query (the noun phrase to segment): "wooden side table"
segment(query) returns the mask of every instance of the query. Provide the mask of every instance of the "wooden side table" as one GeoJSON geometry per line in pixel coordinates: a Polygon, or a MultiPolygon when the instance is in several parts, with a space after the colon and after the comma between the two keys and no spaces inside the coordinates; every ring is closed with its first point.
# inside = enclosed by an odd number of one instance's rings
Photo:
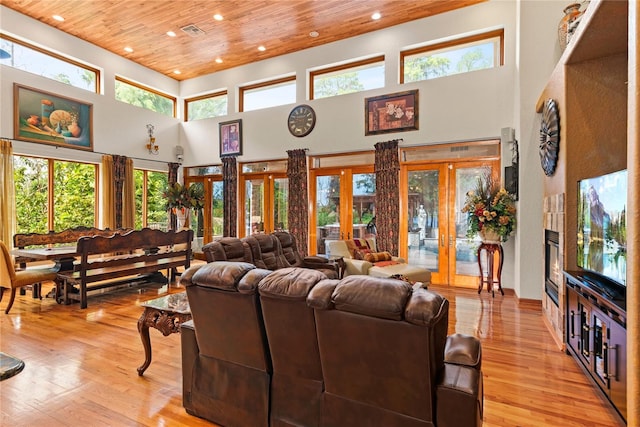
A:
{"type": "Polygon", "coordinates": [[[485,284],[487,287],[487,291],[492,293],[492,296],[495,296],[494,289],[495,284],[498,284],[498,289],[503,296],[504,294],[501,284],[501,274],[504,260],[503,253],[503,249],[500,243],[490,243],[482,242],[477,251],[477,256],[480,275],[480,283],[478,289],[478,294],[480,294],[485,284]],[[487,263],[487,267],[486,278],[483,269],[481,254],[484,250],[485,252],[487,263]],[[494,255],[497,250],[498,254],[498,261],[497,280],[493,278],[495,275],[494,262],[494,255]]]}
{"type": "Polygon", "coordinates": [[[160,331],[165,336],[175,333],[179,333],[181,324],[192,319],[186,291],[181,293],[171,294],[142,303],[141,306],[144,307],[144,311],[138,321],[138,330],[140,334],[145,353],[145,361],[137,370],[140,377],[149,366],[152,360],[151,345],[149,333],[149,327],[152,327],[160,331]]]}

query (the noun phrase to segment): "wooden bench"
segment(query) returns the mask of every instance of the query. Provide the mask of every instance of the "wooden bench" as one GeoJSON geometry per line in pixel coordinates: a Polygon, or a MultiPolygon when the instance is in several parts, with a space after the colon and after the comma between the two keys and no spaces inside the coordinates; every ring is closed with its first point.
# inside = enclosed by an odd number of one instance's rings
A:
{"type": "Polygon", "coordinates": [[[191,258],[191,243],[193,239],[193,230],[171,231],[163,231],[146,228],[141,230],[134,230],[124,234],[116,234],[108,237],[104,236],[81,237],[77,243],[77,253],[81,257],[75,271],[58,273],[58,280],[62,283],[63,301],[66,305],[72,300],[79,300],[83,309],[87,307],[87,291],[110,288],[125,284],[158,282],[167,283],[167,278],[161,274],[162,270],[172,271],[179,267],[189,268],[191,258]],[[122,279],[116,281],[111,279],[122,279]]]}
{"type": "MultiPolygon", "coordinates": [[[[94,227],[79,226],[57,232],[51,231],[44,233],[18,233],[13,236],[13,248],[24,249],[36,247],[52,246],[68,244],[75,244],[80,237],[97,235],[104,236],[110,236],[117,233],[121,234],[133,230],[129,228],[123,228],[112,230],[108,228],[102,229],[94,227]]],[[[28,263],[36,262],[40,260],[22,256],[15,256],[14,261],[18,269],[26,269],[28,263]]],[[[40,284],[37,284],[32,287],[33,298],[42,298],[40,284]]],[[[20,288],[20,294],[24,295],[24,288],[20,288]]]]}

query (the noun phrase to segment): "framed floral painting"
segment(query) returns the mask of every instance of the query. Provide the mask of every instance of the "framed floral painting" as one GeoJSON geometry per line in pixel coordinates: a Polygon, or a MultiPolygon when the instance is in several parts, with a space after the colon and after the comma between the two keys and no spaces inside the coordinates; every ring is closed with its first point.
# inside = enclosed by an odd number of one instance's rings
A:
{"type": "Polygon", "coordinates": [[[418,89],[404,92],[367,98],[365,100],[365,135],[371,135],[395,132],[400,132],[412,130],[418,130],[418,89]]]}
{"type": "Polygon", "coordinates": [[[93,151],[92,122],[93,108],[91,104],[14,83],[14,139],[84,150],[93,151]]]}

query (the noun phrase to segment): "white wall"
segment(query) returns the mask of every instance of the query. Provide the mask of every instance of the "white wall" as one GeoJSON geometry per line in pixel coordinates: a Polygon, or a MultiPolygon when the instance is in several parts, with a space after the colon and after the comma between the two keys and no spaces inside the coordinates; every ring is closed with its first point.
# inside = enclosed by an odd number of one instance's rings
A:
{"type": "MultiPolygon", "coordinates": [[[[175,161],[173,146],[184,145],[184,165],[219,164],[218,122],[243,118],[244,153],[240,161],[285,158],[288,149],[309,148],[310,155],[372,149],[376,142],[399,138],[404,146],[498,137],[503,127],[515,128],[520,145],[520,195],[517,236],[507,243],[502,286],[514,289],[520,297],[540,299],[542,275],[541,244],[542,179],[537,152],[537,128],[539,120],[534,110],[536,100],[559,57],[555,28],[562,14],[563,2],[532,0],[492,0],[485,3],[322,46],[181,82],[174,80],[10,10],[0,5],[0,28],[5,32],[77,58],[103,70],[104,94],[94,94],[2,65],[0,85],[0,137],[13,138],[13,82],[94,103],[94,151],[102,153],[124,154],[136,159],[136,165],[166,167],[153,161],[175,161]],[[505,29],[505,63],[503,67],[406,85],[398,85],[399,50],[430,40],[441,40],[461,34],[479,32],[500,27],[505,29]],[[229,90],[229,114],[223,118],[184,122],[122,103],[114,100],[114,78],[117,74],[179,97],[179,109],[183,98],[220,89],[229,90]],[[308,102],[306,78],[308,70],[322,65],[379,54],[386,56],[386,88],[308,102]],[[296,103],[310,103],[318,116],[316,128],[306,138],[294,138],[287,130],[286,119],[294,104],[237,114],[237,92],[240,85],[296,72],[299,84],[296,103]],[[364,136],[364,98],[419,88],[419,130],[385,135],[364,136]],[[145,149],[147,122],[155,125],[160,154],[152,156],[145,149]]],[[[39,144],[17,142],[13,145],[18,153],[97,161],[100,155],[39,144]]]]}

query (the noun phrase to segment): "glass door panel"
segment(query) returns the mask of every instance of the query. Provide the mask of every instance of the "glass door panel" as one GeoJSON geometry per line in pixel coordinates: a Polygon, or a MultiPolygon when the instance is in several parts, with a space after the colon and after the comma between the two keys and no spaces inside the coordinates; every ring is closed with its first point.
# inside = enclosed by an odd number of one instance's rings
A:
{"type": "Polygon", "coordinates": [[[222,181],[213,181],[210,186],[209,195],[210,200],[208,203],[211,210],[211,224],[205,235],[209,236],[208,242],[212,241],[216,237],[220,237],[223,235],[224,213],[224,206],[223,183],[222,181]]]}
{"type": "Polygon", "coordinates": [[[417,170],[408,172],[408,203],[407,207],[408,231],[408,259],[409,263],[429,269],[433,273],[440,273],[439,263],[441,258],[439,240],[439,220],[442,208],[441,201],[447,201],[440,194],[440,180],[445,177],[438,168],[430,170],[417,170]]]}
{"type": "Polygon", "coordinates": [[[353,212],[352,225],[353,238],[363,238],[374,237],[376,233],[374,217],[375,217],[375,193],[376,189],[375,174],[371,173],[358,173],[353,174],[352,185],[353,190],[352,199],[353,212]]]}
{"type": "Polygon", "coordinates": [[[288,230],[288,211],[289,183],[288,178],[275,178],[273,181],[273,205],[274,231],[284,231],[288,230]]]}
{"type": "Polygon", "coordinates": [[[264,187],[265,187],[263,178],[257,178],[255,179],[249,179],[245,180],[245,236],[257,233],[264,232],[265,220],[264,197],[264,187]]]}
{"type": "MultiPolygon", "coordinates": [[[[450,250],[449,265],[450,271],[455,273],[451,276],[451,285],[473,287],[478,285],[479,270],[477,256],[477,250],[480,244],[480,238],[469,239],[466,235],[467,229],[467,215],[461,211],[464,204],[467,192],[476,188],[478,178],[483,176],[492,171],[491,164],[484,162],[469,162],[453,164],[451,171],[451,189],[450,200],[451,208],[449,222],[452,226],[449,241],[450,250]]],[[[483,265],[483,270],[487,271],[488,266],[483,265]]],[[[486,258],[482,260],[486,265],[486,258]]]]}
{"type": "Polygon", "coordinates": [[[340,221],[340,201],[341,195],[340,174],[333,175],[316,176],[316,196],[315,205],[316,219],[316,253],[325,253],[325,240],[337,240],[341,238],[340,221]]]}

